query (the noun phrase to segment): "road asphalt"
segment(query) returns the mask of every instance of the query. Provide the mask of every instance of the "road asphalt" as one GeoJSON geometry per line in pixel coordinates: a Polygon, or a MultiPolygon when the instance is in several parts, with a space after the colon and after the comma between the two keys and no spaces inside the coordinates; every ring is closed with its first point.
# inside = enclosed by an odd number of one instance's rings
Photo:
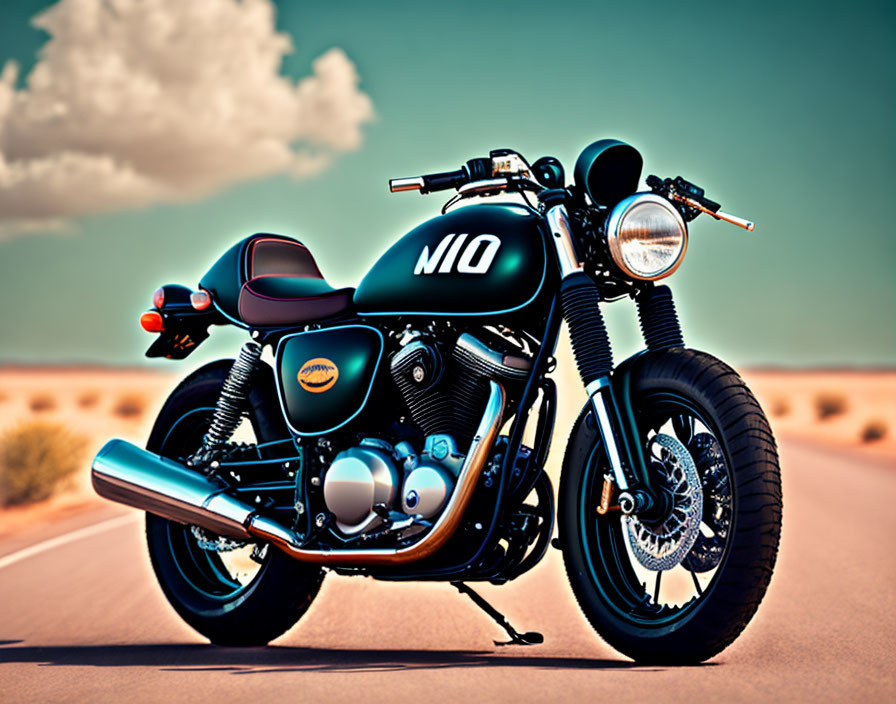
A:
{"type": "Polygon", "coordinates": [[[329,575],[318,598],[300,624],[268,648],[228,649],[210,646],[180,621],[160,592],[149,567],[138,513],[109,505],[0,544],[0,697],[5,702],[40,701],[198,701],[421,702],[632,701],[670,702],[896,700],[896,556],[896,468],[891,464],[790,441],[781,446],[784,475],[784,532],[777,570],[757,616],[737,642],[706,665],[682,668],[637,666],[605,645],[582,617],[569,590],[559,553],[554,550],[537,568],[509,585],[480,589],[521,630],[538,630],[546,636],[544,645],[496,647],[504,632],[447,584],[388,584],[329,575]]]}

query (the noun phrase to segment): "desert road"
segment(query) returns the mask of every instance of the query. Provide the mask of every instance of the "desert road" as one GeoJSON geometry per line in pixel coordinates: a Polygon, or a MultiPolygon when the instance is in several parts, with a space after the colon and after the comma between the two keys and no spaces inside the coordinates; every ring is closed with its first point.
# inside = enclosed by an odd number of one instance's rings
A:
{"type": "Polygon", "coordinates": [[[407,699],[426,702],[466,701],[843,701],[860,697],[896,701],[896,466],[789,441],[781,445],[785,481],[784,533],[777,571],[757,617],[735,644],[707,665],[686,668],[638,667],[603,644],[582,618],[567,586],[560,556],[555,549],[535,570],[505,587],[481,589],[519,630],[539,630],[546,636],[543,646],[493,647],[505,634],[449,585],[381,584],[368,579],[328,576],[312,609],[294,629],[266,649],[226,649],[210,646],[180,622],[164,599],[149,569],[138,513],[110,505],[17,540],[0,542],[0,696],[3,701],[276,701],[393,702],[407,699]]]}

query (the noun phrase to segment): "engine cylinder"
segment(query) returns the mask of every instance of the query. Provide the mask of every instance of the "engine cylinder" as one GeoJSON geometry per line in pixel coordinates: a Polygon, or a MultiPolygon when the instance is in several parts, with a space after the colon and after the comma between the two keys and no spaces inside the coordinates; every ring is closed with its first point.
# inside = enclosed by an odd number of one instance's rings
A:
{"type": "Polygon", "coordinates": [[[496,379],[509,388],[526,378],[531,367],[531,359],[521,354],[499,352],[468,333],[462,333],[450,353],[442,356],[439,343],[429,337],[421,337],[410,342],[393,356],[390,368],[392,376],[402,395],[414,421],[426,435],[451,435],[462,449],[469,446],[488,394],[487,379],[496,379]]]}

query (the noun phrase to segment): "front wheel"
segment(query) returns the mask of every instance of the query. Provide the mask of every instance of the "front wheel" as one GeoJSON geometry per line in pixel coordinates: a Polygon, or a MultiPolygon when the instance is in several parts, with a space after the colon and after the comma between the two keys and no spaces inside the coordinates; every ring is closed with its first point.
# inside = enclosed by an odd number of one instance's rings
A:
{"type": "Polygon", "coordinates": [[[631,372],[631,402],[651,477],[670,496],[668,512],[662,519],[648,521],[614,512],[598,515],[604,478],[609,469],[589,405],[584,409],[573,429],[565,457],[559,496],[559,529],[567,573],[578,603],[595,629],[612,647],[640,662],[695,664],[716,655],[733,642],[753,616],[769,584],[778,549],[782,507],[779,466],[773,434],[758,403],[733,369],[709,355],[693,350],[673,349],[641,355],[631,372]]]}

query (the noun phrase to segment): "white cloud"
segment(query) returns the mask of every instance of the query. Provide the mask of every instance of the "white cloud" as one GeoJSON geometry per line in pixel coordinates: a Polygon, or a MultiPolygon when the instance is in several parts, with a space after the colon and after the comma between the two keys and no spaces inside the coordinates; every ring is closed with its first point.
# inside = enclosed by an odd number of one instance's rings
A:
{"type": "Polygon", "coordinates": [[[18,67],[8,61],[0,76],[0,232],[37,230],[43,220],[51,227],[74,216],[198,198],[235,183],[277,173],[306,177],[326,168],[336,155],[360,148],[363,125],[374,117],[371,99],[359,89],[356,68],[340,49],[332,48],[313,62],[312,74],[295,83],[279,74],[282,58],[292,50],[290,38],[275,31],[273,6],[266,0],[63,0],[34,18],[33,23],[50,34],[24,90],[16,90],[18,67]]]}

